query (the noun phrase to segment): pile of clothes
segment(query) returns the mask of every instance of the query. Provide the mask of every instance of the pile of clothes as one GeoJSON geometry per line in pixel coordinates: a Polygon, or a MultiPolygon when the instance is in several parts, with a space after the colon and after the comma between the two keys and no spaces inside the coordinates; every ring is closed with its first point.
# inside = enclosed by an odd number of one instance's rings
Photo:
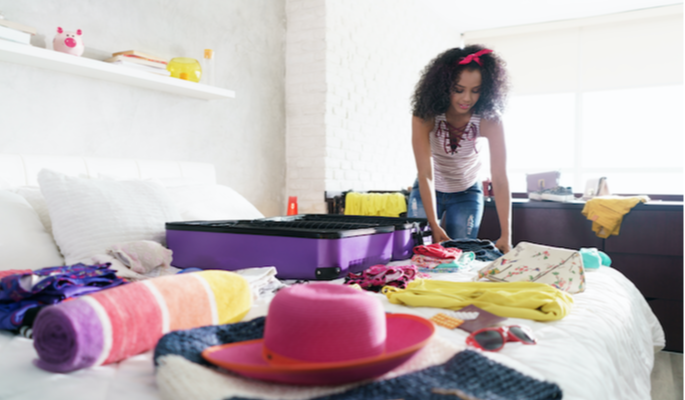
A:
{"type": "Polygon", "coordinates": [[[482,261],[493,261],[504,255],[501,251],[497,249],[494,243],[488,240],[474,239],[463,238],[461,239],[455,239],[441,243],[442,246],[446,248],[457,248],[465,252],[474,252],[475,260],[482,261]]]}
{"type": "Polygon", "coordinates": [[[429,273],[449,273],[458,272],[462,270],[468,269],[471,263],[475,258],[474,252],[463,251],[458,248],[447,248],[439,244],[432,244],[430,245],[424,245],[416,246],[413,250],[414,254],[411,259],[412,263],[417,266],[420,272],[429,273]]]}
{"type": "Polygon", "coordinates": [[[73,298],[120,285],[127,282],[123,279],[117,276],[115,270],[110,268],[110,263],[92,265],[78,264],[67,266],[50,267],[37,270],[13,271],[0,279],[0,329],[13,331],[28,337],[32,337],[32,325],[38,313],[43,307],[69,300],[73,298]]]}

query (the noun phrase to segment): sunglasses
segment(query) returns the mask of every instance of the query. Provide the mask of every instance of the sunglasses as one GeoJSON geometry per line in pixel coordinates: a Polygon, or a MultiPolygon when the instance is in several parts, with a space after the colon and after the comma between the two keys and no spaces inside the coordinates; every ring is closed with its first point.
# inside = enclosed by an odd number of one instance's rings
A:
{"type": "Polygon", "coordinates": [[[527,345],[537,344],[531,329],[525,326],[512,325],[508,326],[485,328],[476,331],[467,337],[466,344],[487,351],[498,351],[502,349],[507,342],[520,342],[527,345]]]}

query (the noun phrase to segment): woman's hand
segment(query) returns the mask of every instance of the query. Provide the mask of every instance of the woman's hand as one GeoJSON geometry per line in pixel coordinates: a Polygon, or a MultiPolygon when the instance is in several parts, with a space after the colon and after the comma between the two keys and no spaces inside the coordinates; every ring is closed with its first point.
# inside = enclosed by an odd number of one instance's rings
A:
{"type": "Polygon", "coordinates": [[[498,249],[504,254],[508,253],[511,249],[512,246],[508,238],[504,237],[500,237],[495,244],[496,248],[498,249]]]}
{"type": "Polygon", "coordinates": [[[442,243],[440,242],[451,240],[451,239],[447,234],[443,228],[439,226],[432,228],[432,235],[433,243],[442,243]]]}

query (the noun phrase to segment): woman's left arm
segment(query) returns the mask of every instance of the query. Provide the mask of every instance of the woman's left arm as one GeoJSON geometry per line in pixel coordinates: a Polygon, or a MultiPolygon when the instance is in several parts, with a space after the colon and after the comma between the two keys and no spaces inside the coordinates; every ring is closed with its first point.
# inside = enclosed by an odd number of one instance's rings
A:
{"type": "Polygon", "coordinates": [[[512,246],[511,237],[511,195],[506,168],[506,149],[503,126],[501,121],[482,120],[481,125],[481,135],[489,140],[490,164],[495,203],[499,221],[501,233],[499,238],[496,243],[496,247],[504,253],[510,251],[512,246]]]}

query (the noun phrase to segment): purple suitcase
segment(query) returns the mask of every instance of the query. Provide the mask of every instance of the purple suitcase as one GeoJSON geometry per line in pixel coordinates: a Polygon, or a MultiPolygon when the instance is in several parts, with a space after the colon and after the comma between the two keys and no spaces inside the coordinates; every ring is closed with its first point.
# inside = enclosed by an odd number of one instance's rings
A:
{"type": "Polygon", "coordinates": [[[385,226],[390,225],[394,227],[393,238],[393,247],[391,261],[410,259],[413,255],[413,247],[423,244],[430,244],[432,241],[431,231],[427,219],[423,218],[413,218],[370,216],[342,215],[336,214],[304,214],[293,216],[268,218],[263,220],[280,221],[344,222],[349,223],[368,224],[374,226],[385,226]]]}
{"type": "Polygon", "coordinates": [[[173,251],[173,266],[180,268],[190,268],[234,270],[253,267],[276,266],[278,279],[289,279],[328,280],[346,276],[350,272],[359,272],[373,265],[387,263],[392,259],[394,227],[368,224],[321,221],[290,221],[286,220],[212,221],[173,222],[166,224],[167,247],[173,251]]]}

